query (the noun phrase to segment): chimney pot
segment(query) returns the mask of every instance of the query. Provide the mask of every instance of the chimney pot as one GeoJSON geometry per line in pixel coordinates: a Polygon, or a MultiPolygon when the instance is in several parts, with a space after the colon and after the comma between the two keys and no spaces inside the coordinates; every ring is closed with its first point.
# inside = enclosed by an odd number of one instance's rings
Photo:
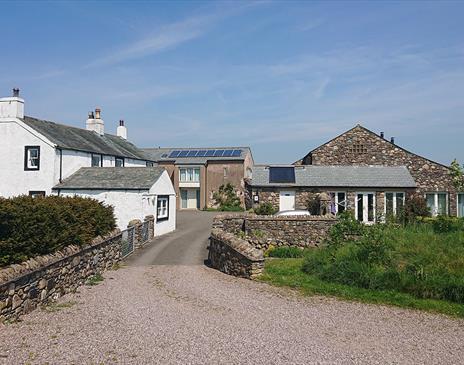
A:
{"type": "Polygon", "coordinates": [[[395,144],[395,137],[391,137],[391,140],[390,140],[392,144],[395,144]]]}
{"type": "Polygon", "coordinates": [[[127,129],[124,124],[124,120],[121,119],[119,122],[119,126],[117,128],[117,136],[119,137],[127,140],[127,129]]]}
{"type": "Polygon", "coordinates": [[[383,138],[384,138],[384,132],[380,132],[380,137],[383,138]]]}
{"type": "Polygon", "coordinates": [[[121,119],[119,122],[120,127],[121,126],[124,126],[124,120],[121,119]]]}
{"type": "Polygon", "coordinates": [[[88,114],[88,119],[94,119],[94,115],[93,111],[90,111],[88,114]]]}
{"type": "Polygon", "coordinates": [[[96,108],[95,111],[95,119],[101,119],[101,110],[100,108],[96,108]]]}
{"type": "Polygon", "coordinates": [[[20,92],[19,88],[13,88],[13,97],[19,97],[19,92],[20,92]]]}

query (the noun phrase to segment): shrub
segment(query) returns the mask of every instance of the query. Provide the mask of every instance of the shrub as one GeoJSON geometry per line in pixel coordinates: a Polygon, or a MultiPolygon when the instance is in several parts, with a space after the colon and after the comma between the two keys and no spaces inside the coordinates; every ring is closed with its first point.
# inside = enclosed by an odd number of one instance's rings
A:
{"type": "Polygon", "coordinates": [[[217,192],[214,191],[213,198],[218,206],[218,210],[225,211],[243,211],[239,197],[237,195],[235,187],[231,183],[227,183],[220,186],[217,192]]]}
{"type": "Polygon", "coordinates": [[[274,215],[277,211],[272,204],[273,203],[268,202],[260,204],[256,209],[255,207],[254,212],[258,215],[274,215]]]}
{"type": "Polygon", "coordinates": [[[320,208],[320,198],[319,194],[315,193],[311,193],[306,203],[307,209],[310,213],[312,215],[320,215],[321,211],[320,213],[321,206],[320,208]]]}
{"type": "Polygon", "coordinates": [[[106,206],[95,200],[77,197],[63,197],[53,196],[34,198],[27,196],[21,196],[10,199],[0,198],[0,266],[23,261],[31,257],[52,253],[72,244],[81,246],[90,243],[95,237],[109,233],[115,228],[115,220],[112,207],[106,206]]]}
{"type": "MultiPolygon", "coordinates": [[[[394,290],[411,294],[418,298],[442,299],[464,304],[464,230],[452,230],[445,233],[437,233],[432,224],[409,225],[405,227],[381,224],[372,226],[366,227],[362,235],[356,240],[346,240],[342,244],[330,245],[307,253],[303,267],[303,271],[326,281],[368,289],[383,290],[394,290]]],[[[449,225],[440,223],[440,229],[448,229],[449,225]]]]}
{"type": "Polygon", "coordinates": [[[424,221],[431,224],[435,233],[445,233],[454,232],[459,230],[464,231],[464,219],[459,218],[440,215],[438,217],[424,221]]]}
{"type": "Polygon", "coordinates": [[[281,247],[274,248],[271,250],[269,250],[268,255],[269,257],[286,258],[300,258],[304,256],[305,252],[303,249],[296,247],[289,247],[283,246],[281,247]]]}
{"type": "Polygon", "coordinates": [[[357,220],[355,218],[353,214],[349,211],[345,211],[338,215],[339,221],[329,229],[328,236],[325,242],[327,245],[336,246],[341,244],[348,240],[352,240],[363,234],[365,230],[366,226],[357,220]]]}
{"type": "Polygon", "coordinates": [[[427,205],[425,198],[421,195],[415,194],[410,197],[406,201],[404,209],[404,217],[405,221],[411,223],[416,221],[418,217],[429,217],[431,214],[430,210],[427,205]]]}

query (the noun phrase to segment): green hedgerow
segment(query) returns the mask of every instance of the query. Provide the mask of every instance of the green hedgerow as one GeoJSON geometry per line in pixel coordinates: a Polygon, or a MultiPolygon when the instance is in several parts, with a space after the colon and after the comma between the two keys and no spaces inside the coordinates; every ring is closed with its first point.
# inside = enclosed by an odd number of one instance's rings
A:
{"type": "Polygon", "coordinates": [[[69,245],[76,245],[80,246],[90,243],[95,237],[107,234],[115,228],[115,219],[112,207],[104,205],[96,200],[78,197],[67,197],[51,196],[34,198],[27,196],[21,196],[9,199],[0,198],[0,266],[21,262],[35,256],[52,253],[69,245]]]}

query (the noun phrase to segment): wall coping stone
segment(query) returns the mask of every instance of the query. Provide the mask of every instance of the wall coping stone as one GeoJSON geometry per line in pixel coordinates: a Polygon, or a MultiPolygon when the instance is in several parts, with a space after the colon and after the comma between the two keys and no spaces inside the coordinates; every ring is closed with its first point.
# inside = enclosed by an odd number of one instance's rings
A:
{"type": "Polygon", "coordinates": [[[263,251],[255,248],[247,241],[238,237],[232,233],[224,232],[222,229],[214,228],[211,233],[211,236],[215,239],[219,240],[240,254],[247,259],[251,261],[264,261],[263,251]]]}
{"type": "Polygon", "coordinates": [[[1,269],[0,270],[0,290],[14,282],[21,280],[21,278],[29,276],[32,274],[42,271],[48,267],[59,263],[70,258],[77,256],[105,245],[109,241],[116,238],[122,234],[119,228],[106,235],[97,237],[89,244],[81,246],[71,245],[67,246],[62,249],[51,254],[33,257],[19,264],[13,264],[1,269]]]}

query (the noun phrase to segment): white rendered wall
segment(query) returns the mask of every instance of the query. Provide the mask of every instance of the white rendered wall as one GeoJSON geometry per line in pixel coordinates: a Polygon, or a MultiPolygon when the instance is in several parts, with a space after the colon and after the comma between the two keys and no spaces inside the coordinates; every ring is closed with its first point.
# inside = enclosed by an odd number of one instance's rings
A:
{"type": "Polygon", "coordinates": [[[54,178],[56,165],[55,160],[55,150],[53,145],[40,135],[24,125],[21,121],[13,119],[0,119],[0,134],[1,138],[0,149],[0,154],[2,157],[0,160],[0,196],[6,197],[10,197],[29,193],[29,191],[44,191],[49,195],[54,184],[54,178]],[[25,146],[40,146],[40,170],[36,171],[24,171],[25,146]]]}
{"type": "Polygon", "coordinates": [[[146,165],[146,161],[144,160],[138,160],[127,158],[125,160],[125,167],[145,167],[146,165]]]}
{"type": "Polygon", "coordinates": [[[174,231],[176,228],[176,199],[175,190],[167,171],[164,171],[158,180],[150,190],[150,194],[161,195],[169,195],[169,219],[165,220],[157,221],[156,216],[157,210],[157,206],[154,213],[155,219],[155,236],[162,235],[174,231]]]}
{"type": "Polygon", "coordinates": [[[134,219],[139,219],[143,221],[145,217],[142,207],[142,201],[143,195],[147,193],[147,191],[139,190],[113,190],[109,191],[97,190],[67,190],[59,192],[61,196],[76,196],[87,197],[95,199],[106,204],[114,207],[114,211],[117,227],[123,230],[126,229],[129,222],[134,219]]]}

